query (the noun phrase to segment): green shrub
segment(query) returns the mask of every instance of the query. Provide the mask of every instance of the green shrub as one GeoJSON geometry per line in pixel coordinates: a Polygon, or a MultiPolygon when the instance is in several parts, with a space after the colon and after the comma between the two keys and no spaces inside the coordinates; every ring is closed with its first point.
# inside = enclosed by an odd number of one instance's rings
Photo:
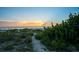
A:
{"type": "Polygon", "coordinates": [[[59,40],[52,40],[52,44],[51,42],[53,48],[58,49],[64,48],[65,46],[65,42],[61,39],[57,39],[59,40]]]}

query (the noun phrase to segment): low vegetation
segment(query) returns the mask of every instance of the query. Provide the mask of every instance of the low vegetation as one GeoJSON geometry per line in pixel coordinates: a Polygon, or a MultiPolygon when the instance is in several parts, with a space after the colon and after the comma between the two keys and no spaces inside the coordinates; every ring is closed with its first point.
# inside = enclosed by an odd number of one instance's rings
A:
{"type": "Polygon", "coordinates": [[[3,52],[1,51],[5,52],[9,51],[10,53],[10,51],[15,52],[22,52],[26,51],[29,52],[33,51],[32,48],[32,43],[30,42],[32,42],[31,38],[32,34],[32,31],[29,29],[23,29],[17,30],[19,29],[14,29],[12,30],[8,30],[4,32],[0,32],[0,51],[3,52]]]}

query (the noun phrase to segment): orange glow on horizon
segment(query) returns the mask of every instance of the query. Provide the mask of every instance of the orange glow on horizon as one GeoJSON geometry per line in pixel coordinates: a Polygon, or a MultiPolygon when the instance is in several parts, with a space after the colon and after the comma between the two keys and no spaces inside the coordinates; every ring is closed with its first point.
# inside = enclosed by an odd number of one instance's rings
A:
{"type": "Polygon", "coordinates": [[[19,22],[18,21],[17,26],[42,26],[44,22],[38,21],[20,21],[22,22],[19,22]]]}
{"type": "MultiPolygon", "coordinates": [[[[49,22],[37,21],[11,21],[7,22],[9,21],[5,21],[1,22],[0,20],[0,27],[13,27],[22,26],[26,27],[24,26],[51,26],[51,23],[49,22]]],[[[55,25],[57,23],[52,23],[55,25]]]]}

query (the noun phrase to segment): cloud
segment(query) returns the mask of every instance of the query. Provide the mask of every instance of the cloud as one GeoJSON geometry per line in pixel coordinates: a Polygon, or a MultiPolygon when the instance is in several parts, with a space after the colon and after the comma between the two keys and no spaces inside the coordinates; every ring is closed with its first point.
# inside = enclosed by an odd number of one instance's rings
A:
{"type": "Polygon", "coordinates": [[[44,23],[39,21],[37,22],[38,21],[33,22],[35,21],[31,22],[33,21],[20,21],[16,22],[12,21],[0,21],[0,27],[13,27],[26,26],[42,26],[43,24],[44,23]]]}
{"type": "MultiPolygon", "coordinates": [[[[51,22],[47,22],[37,21],[0,21],[0,27],[23,27],[27,26],[25,27],[30,26],[51,26],[51,22]]],[[[54,22],[54,24],[55,24],[55,23],[54,22]]]]}

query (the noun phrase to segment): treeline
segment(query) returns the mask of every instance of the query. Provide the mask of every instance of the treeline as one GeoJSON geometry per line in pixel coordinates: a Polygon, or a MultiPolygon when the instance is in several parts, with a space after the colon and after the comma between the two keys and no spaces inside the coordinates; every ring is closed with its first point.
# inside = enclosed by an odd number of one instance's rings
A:
{"type": "Polygon", "coordinates": [[[44,27],[45,30],[39,32],[36,37],[38,39],[40,39],[43,44],[46,45],[50,52],[51,51],[79,51],[79,47],[78,49],[79,45],[79,13],[73,13],[75,14],[70,13],[69,17],[70,18],[64,21],[63,20],[61,24],[57,24],[54,26],[53,27],[53,23],[51,27],[46,28],[44,27]]]}

